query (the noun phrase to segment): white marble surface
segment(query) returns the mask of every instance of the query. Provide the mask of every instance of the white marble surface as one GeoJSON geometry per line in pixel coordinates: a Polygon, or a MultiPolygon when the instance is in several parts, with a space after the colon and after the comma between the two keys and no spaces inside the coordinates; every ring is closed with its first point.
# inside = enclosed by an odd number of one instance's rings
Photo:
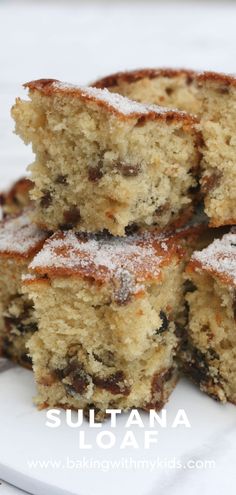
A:
{"type": "Polygon", "coordinates": [[[0,481],[0,495],[27,495],[26,492],[19,489],[1,480],[0,481]]]}
{"type": "MultiPolygon", "coordinates": [[[[28,80],[43,77],[53,77],[74,82],[86,83],[108,73],[119,70],[145,66],[184,66],[199,69],[211,69],[236,72],[236,2],[192,1],[184,2],[152,1],[96,1],[40,1],[0,0],[0,188],[5,187],[13,179],[24,174],[26,165],[32,160],[32,154],[12,132],[13,124],[8,113],[16,96],[23,95],[21,84],[28,80]]],[[[47,483],[57,485],[55,493],[59,495],[60,488],[81,495],[133,493],[135,480],[135,495],[147,494],[151,495],[210,494],[218,495],[224,491],[229,495],[234,494],[236,477],[234,465],[236,451],[235,408],[229,405],[223,408],[198,392],[195,388],[183,383],[175,391],[168,407],[173,412],[177,406],[189,408],[193,425],[190,436],[187,431],[177,435],[161,431],[161,445],[159,453],[163,456],[175,453],[185,459],[189,457],[214,458],[218,464],[215,470],[168,470],[156,478],[150,473],[118,473],[118,475],[92,472],[82,473],[78,479],[75,474],[48,472],[43,475],[47,483]]],[[[40,495],[50,491],[41,489],[42,472],[34,472],[34,480],[30,482],[24,469],[25,456],[33,455],[35,442],[39,445],[38,454],[55,452],[55,445],[61,453],[63,441],[72,452],[76,442],[70,433],[45,436],[44,413],[36,413],[31,404],[31,396],[34,390],[31,375],[23,370],[10,371],[0,381],[0,461],[13,471],[5,470],[5,479],[40,495]]],[[[11,493],[12,488],[0,484],[0,495],[11,493]]]]}

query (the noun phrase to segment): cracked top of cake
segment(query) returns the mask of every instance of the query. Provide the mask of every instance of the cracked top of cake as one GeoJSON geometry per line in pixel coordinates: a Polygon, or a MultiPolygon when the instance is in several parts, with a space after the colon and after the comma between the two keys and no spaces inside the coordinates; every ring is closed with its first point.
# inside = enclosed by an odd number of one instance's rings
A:
{"type": "Polygon", "coordinates": [[[105,77],[92,84],[98,88],[107,88],[116,86],[123,82],[128,83],[133,83],[145,78],[149,79],[153,79],[157,77],[173,78],[176,77],[185,76],[188,84],[191,84],[196,74],[197,73],[190,69],[176,68],[144,68],[131,71],[118,72],[105,77]]]}
{"type": "MultiPolygon", "coordinates": [[[[161,278],[162,267],[167,264],[174,258],[178,260],[182,258],[184,252],[179,243],[175,242],[174,236],[150,233],[137,234],[124,238],[114,237],[103,234],[77,234],[69,231],[55,233],[44,245],[42,250],[35,257],[29,267],[30,272],[37,275],[52,277],[76,275],[82,278],[93,280],[100,283],[104,283],[117,280],[125,285],[131,285],[134,292],[139,289],[142,282],[161,278]]],[[[31,279],[25,281],[31,283],[31,279]]]]}
{"type": "Polygon", "coordinates": [[[0,223],[0,257],[8,257],[15,258],[13,257],[27,258],[32,257],[42,246],[45,240],[49,236],[46,232],[40,229],[31,222],[29,214],[26,210],[23,214],[16,216],[7,218],[7,219],[0,223]]]}
{"type": "Polygon", "coordinates": [[[222,239],[217,239],[206,248],[201,251],[193,253],[188,267],[188,271],[198,271],[199,268],[221,279],[222,283],[228,283],[236,287],[236,229],[234,229],[229,233],[224,235],[222,239]]]}
{"type": "Polygon", "coordinates": [[[53,79],[39,79],[41,80],[32,81],[24,84],[24,87],[29,89],[32,92],[37,91],[47,96],[59,95],[62,96],[69,96],[80,99],[82,101],[90,101],[95,103],[101,107],[105,108],[108,112],[116,114],[120,118],[125,120],[134,118],[148,120],[160,120],[169,122],[174,121],[181,121],[186,124],[194,124],[198,121],[194,116],[182,111],[174,110],[156,105],[149,105],[136,102],[118,94],[109,92],[107,89],[101,89],[93,87],[83,86],[61,82],[53,79]]]}

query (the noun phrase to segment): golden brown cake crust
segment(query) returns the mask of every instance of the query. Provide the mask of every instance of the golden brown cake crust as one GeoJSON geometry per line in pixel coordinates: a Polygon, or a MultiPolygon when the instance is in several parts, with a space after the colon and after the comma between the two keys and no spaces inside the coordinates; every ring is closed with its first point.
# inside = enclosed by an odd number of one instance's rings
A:
{"type": "Polygon", "coordinates": [[[221,83],[228,86],[236,86],[236,76],[232,74],[219,73],[217,72],[206,71],[198,74],[196,72],[196,78],[198,82],[210,82],[221,83]]]}
{"type": "Polygon", "coordinates": [[[35,225],[31,223],[29,212],[25,211],[23,213],[14,216],[8,217],[0,223],[0,258],[21,259],[26,259],[31,258],[34,254],[40,250],[43,245],[45,240],[48,236],[47,232],[40,229],[35,225]]]}
{"type": "Polygon", "coordinates": [[[188,126],[192,127],[194,124],[198,123],[198,119],[194,116],[189,114],[188,113],[154,105],[147,105],[139,104],[119,95],[109,93],[106,89],[102,90],[94,87],[87,87],[72,85],[67,83],[63,83],[55,79],[41,79],[25,83],[23,86],[31,91],[38,91],[46,96],[59,95],[68,95],[80,98],[86,101],[92,101],[109,111],[116,114],[121,120],[127,120],[135,118],[139,119],[139,123],[140,125],[147,120],[160,120],[168,122],[182,122],[188,126]],[[128,112],[123,111],[122,108],[125,104],[126,101],[132,108],[128,112]],[[120,109],[118,105],[114,104],[115,98],[118,98],[120,102],[120,109]],[[102,91],[104,91],[104,99],[102,96],[102,91]],[[110,100],[106,97],[110,94],[110,100]],[[96,96],[96,90],[98,91],[96,96]]]}
{"type": "Polygon", "coordinates": [[[225,284],[236,286],[236,233],[233,228],[233,231],[224,235],[222,239],[217,239],[206,248],[199,252],[198,251],[193,254],[187,267],[187,272],[190,273],[195,271],[202,270],[218,278],[225,284]]]}
{"type": "MultiPolygon", "coordinates": [[[[184,250],[178,241],[182,234],[165,234],[150,232],[136,235],[125,238],[97,236],[86,234],[76,234],[72,232],[57,232],[45,243],[43,248],[34,259],[29,268],[34,275],[47,275],[50,277],[74,275],[101,283],[118,279],[124,275],[123,267],[125,266],[125,278],[131,276],[133,280],[128,280],[124,283],[129,283],[140,288],[140,283],[149,280],[158,280],[161,276],[161,268],[167,265],[174,256],[181,258],[184,254],[184,250]]],[[[24,281],[25,284],[38,283],[38,278],[30,277],[24,281]]]]}
{"type": "Polygon", "coordinates": [[[12,187],[6,192],[1,193],[0,196],[0,203],[1,205],[5,205],[7,203],[11,203],[15,200],[14,199],[18,194],[22,194],[22,195],[26,194],[33,188],[33,184],[32,181],[25,177],[23,177],[14,183],[12,187]]]}
{"type": "MultiPolygon", "coordinates": [[[[91,279],[101,283],[107,280],[107,272],[110,269],[93,262],[93,255],[88,252],[81,253],[79,248],[82,241],[85,245],[90,240],[96,239],[96,235],[82,233],[80,234],[64,232],[57,232],[45,242],[43,249],[37,258],[33,261],[33,265],[29,267],[32,275],[29,274],[24,280],[24,285],[29,285],[35,283],[47,283],[47,278],[43,278],[45,274],[50,277],[76,275],[91,279]],[[64,266],[56,267],[54,262],[51,266],[47,265],[48,255],[50,256],[50,261],[59,257],[63,257],[65,261],[64,266]],[[86,266],[81,266],[81,260],[76,263],[74,258],[74,266],[71,265],[71,255],[86,258],[86,266]],[[69,237],[77,244],[77,252],[71,244],[67,245],[69,237]],[[58,241],[61,245],[57,247],[58,241]]],[[[199,238],[204,236],[207,231],[209,230],[207,224],[196,224],[174,230],[166,230],[165,232],[158,229],[140,230],[140,234],[134,235],[133,239],[137,238],[132,244],[137,246],[137,251],[126,255],[126,261],[132,265],[132,261],[139,256],[140,258],[137,264],[136,271],[139,281],[142,280],[153,278],[154,274],[152,270],[167,265],[173,256],[184,257],[189,246],[196,245],[199,238]],[[144,252],[140,255],[139,247],[149,249],[153,249],[155,254],[159,259],[150,259],[151,251],[144,252]]],[[[121,248],[120,253],[117,252],[114,259],[118,266],[124,260],[119,257],[124,255],[121,248]]],[[[127,242],[127,248],[130,242],[123,239],[123,243],[127,242]]],[[[112,256],[112,253],[107,253],[107,257],[112,256]]],[[[122,239],[116,239],[122,243],[122,239]]],[[[129,240],[132,242],[132,235],[129,240]]]]}
{"type": "Polygon", "coordinates": [[[92,84],[92,86],[103,89],[104,88],[110,88],[119,84],[123,82],[129,83],[136,82],[144,78],[153,79],[157,77],[162,77],[171,78],[181,76],[185,76],[187,79],[187,83],[191,84],[194,80],[197,82],[206,81],[210,81],[219,83],[223,83],[227,85],[231,85],[236,86],[236,75],[217,72],[209,71],[200,72],[189,69],[179,68],[181,69],[165,68],[146,68],[130,71],[118,72],[105,77],[98,80],[92,84]]]}
{"type": "Polygon", "coordinates": [[[191,83],[195,77],[197,73],[192,70],[188,69],[158,68],[146,68],[142,69],[134,70],[132,71],[118,72],[98,80],[91,85],[98,88],[107,88],[115,86],[122,82],[132,83],[140,80],[145,78],[152,79],[158,77],[164,77],[169,78],[181,76],[186,76],[188,82],[191,83]]]}

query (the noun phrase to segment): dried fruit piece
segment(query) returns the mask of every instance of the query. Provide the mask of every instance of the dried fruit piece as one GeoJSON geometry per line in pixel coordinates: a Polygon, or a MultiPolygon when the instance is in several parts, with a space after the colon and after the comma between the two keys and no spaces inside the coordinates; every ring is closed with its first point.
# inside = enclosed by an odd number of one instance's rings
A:
{"type": "Polygon", "coordinates": [[[168,329],[169,323],[169,321],[164,311],[162,310],[161,310],[159,315],[162,322],[161,327],[158,328],[155,332],[156,335],[160,334],[164,332],[168,329]]]}
{"type": "Polygon", "coordinates": [[[67,183],[67,177],[68,177],[67,175],[59,174],[55,180],[55,183],[58,184],[66,185],[67,183]]]}
{"type": "Polygon", "coordinates": [[[102,166],[102,162],[100,162],[95,166],[90,166],[88,169],[88,177],[90,181],[95,182],[99,181],[103,176],[102,166]]]}
{"type": "Polygon", "coordinates": [[[134,164],[122,162],[119,162],[116,166],[117,170],[119,171],[122,176],[127,177],[137,177],[140,172],[141,168],[140,164],[134,164]]]}
{"type": "Polygon", "coordinates": [[[67,380],[63,382],[67,392],[71,395],[80,394],[84,393],[91,382],[91,378],[85,371],[82,365],[78,361],[77,359],[72,359],[67,366],[63,369],[58,369],[54,370],[54,372],[58,378],[62,380],[67,380]]]}
{"type": "Polygon", "coordinates": [[[78,207],[74,207],[69,210],[65,212],[64,211],[64,215],[65,223],[61,224],[60,227],[61,230],[68,230],[72,229],[77,226],[81,219],[81,216],[80,211],[78,207]]]}
{"type": "Polygon", "coordinates": [[[50,191],[44,190],[43,192],[43,196],[41,197],[40,204],[41,207],[47,209],[52,203],[52,196],[50,191]]]}
{"type": "Polygon", "coordinates": [[[220,179],[222,175],[219,171],[214,171],[216,172],[212,172],[211,175],[207,175],[202,178],[201,184],[201,188],[202,192],[204,195],[208,194],[211,190],[215,189],[219,184],[220,179]]]}
{"type": "Polygon", "coordinates": [[[123,372],[124,371],[117,371],[117,372],[107,377],[103,378],[96,376],[93,377],[93,381],[96,386],[105,389],[109,391],[114,395],[119,394],[125,395],[125,396],[129,395],[130,391],[130,387],[125,384],[125,376],[123,372]]]}

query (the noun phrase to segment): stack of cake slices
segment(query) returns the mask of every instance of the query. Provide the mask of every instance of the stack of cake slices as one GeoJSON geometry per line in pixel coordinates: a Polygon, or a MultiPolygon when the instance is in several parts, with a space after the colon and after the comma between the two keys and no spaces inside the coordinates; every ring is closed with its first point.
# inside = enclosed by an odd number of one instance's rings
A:
{"type": "Polygon", "coordinates": [[[230,401],[236,403],[236,233],[232,227],[236,222],[236,143],[234,133],[236,122],[236,77],[220,74],[168,69],[149,69],[111,75],[86,88],[53,80],[40,80],[27,83],[29,100],[17,99],[12,111],[18,133],[26,143],[31,143],[36,159],[30,167],[31,177],[19,181],[7,192],[0,196],[4,218],[0,227],[0,348],[2,355],[33,369],[38,392],[36,400],[39,407],[58,407],[88,410],[95,409],[97,418],[102,419],[110,408],[128,409],[133,407],[145,410],[162,408],[177,382],[180,372],[184,372],[199,384],[200,389],[222,402],[230,401]],[[203,203],[204,214],[200,219],[195,215],[203,203]]]}

